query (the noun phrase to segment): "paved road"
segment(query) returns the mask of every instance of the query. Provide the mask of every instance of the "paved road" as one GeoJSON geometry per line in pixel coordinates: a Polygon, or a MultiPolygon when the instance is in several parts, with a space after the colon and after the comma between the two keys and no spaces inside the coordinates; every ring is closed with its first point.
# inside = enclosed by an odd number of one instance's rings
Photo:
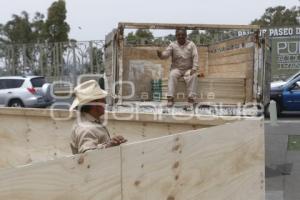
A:
{"type": "Polygon", "coordinates": [[[272,126],[267,119],[265,123],[266,163],[266,182],[267,200],[296,200],[300,199],[300,151],[295,149],[291,150],[293,148],[288,149],[288,141],[290,137],[290,144],[294,144],[299,147],[300,145],[295,143],[300,141],[292,140],[296,138],[300,139],[300,119],[298,115],[288,116],[290,117],[279,118],[277,126],[272,126]],[[297,136],[293,138],[292,136],[297,136]]]}

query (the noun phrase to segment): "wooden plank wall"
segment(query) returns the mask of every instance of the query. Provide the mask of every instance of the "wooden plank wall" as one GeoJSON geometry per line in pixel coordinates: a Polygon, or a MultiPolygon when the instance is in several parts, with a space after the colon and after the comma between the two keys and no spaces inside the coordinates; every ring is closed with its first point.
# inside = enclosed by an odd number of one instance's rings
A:
{"type": "Polygon", "coordinates": [[[230,40],[213,45],[210,45],[208,49],[208,77],[217,78],[245,78],[245,89],[246,95],[245,102],[252,102],[253,98],[253,90],[254,68],[254,45],[252,36],[248,36],[232,40],[230,40]]]}
{"type": "MultiPolygon", "coordinates": [[[[219,103],[236,105],[240,103],[241,104],[245,104],[246,94],[246,85],[245,80],[247,79],[241,78],[216,78],[208,77],[202,78],[202,77],[198,79],[197,102],[204,103],[219,103]]],[[[176,102],[182,102],[187,101],[187,94],[186,85],[183,79],[179,79],[175,99],[176,102]]],[[[167,81],[169,80],[163,80],[163,99],[166,100],[167,98],[167,92],[168,88],[167,81]]]]}
{"type": "MultiPolygon", "coordinates": [[[[227,104],[232,104],[250,102],[253,100],[253,94],[254,58],[254,45],[252,36],[247,36],[214,44],[207,47],[198,47],[199,61],[199,71],[204,72],[205,78],[210,78],[209,83],[214,79],[221,79],[228,83],[230,81],[234,84],[242,81],[242,85],[236,86],[239,87],[243,86],[245,90],[239,89],[239,93],[233,88],[231,89],[229,85],[224,84],[223,90],[228,92],[227,98],[223,98],[222,95],[215,95],[217,96],[216,100],[212,100],[212,102],[221,102],[227,104]]],[[[165,47],[145,46],[138,47],[134,46],[132,47],[125,47],[123,57],[123,80],[129,80],[130,67],[130,61],[136,61],[136,60],[148,62],[154,65],[161,65],[162,69],[162,77],[150,77],[155,73],[150,70],[157,70],[156,68],[144,70],[140,73],[136,75],[133,82],[135,87],[135,94],[133,98],[125,99],[128,100],[151,100],[152,95],[151,90],[151,79],[157,79],[161,78],[165,80],[168,79],[171,62],[171,59],[163,60],[157,59],[156,50],[164,50],[165,47]],[[147,94],[146,96],[142,94],[147,94]]],[[[204,82],[202,85],[206,86],[207,79],[201,79],[199,86],[201,91],[197,91],[199,96],[207,96],[206,91],[209,89],[206,87],[202,87],[201,83],[204,82]]],[[[131,90],[129,85],[124,85],[123,90],[123,95],[125,96],[129,95],[131,90]]],[[[207,101],[203,97],[202,100],[207,101]]]]}
{"type": "Polygon", "coordinates": [[[106,199],[139,200],[159,199],[174,200],[205,200],[209,199],[220,200],[239,200],[243,199],[264,200],[264,145],[263,122],[260,118],[235,122],[206,129],[201,129],[164,137],[142,141],[104,150],[98,150],[56,160],[7,170],[0,170],[0,199],[21,200],[64,200],[68,199],[81,200],[106,199]]]}
{"type": "MultiPolygon", "coordinates": [[[[123,54],[123,81],[130,81],[130,73],[132,69],[130,71],[130,62],[135,61],[145,62],[149,63],[150,67],[144,70],[142,64],[139,69],[141,73],[136,73],[133,81],[135,88],[135,92],[134,97],[126,100],[151,100],[151,94],[152,96],[151,87],[151,79],[168,79],[171,63],[171,59],[160,60],[157,56],[156,50],[160,50],[162,51],[167,47],[145,46],[135,46],[131,47],[125,47],[123,54]],[[152,75],[158,72],[156,67],[151,68],[151,65],[161,66],[161,77],[152,75]],[[147,95],[142,95],[146,93],[147,95]]],[[[199,63],[200,69],[204,70],[206,68],[207,60],[207,51],[208,51],[207,47],[198,47],[199,59],[199,63]]],[[[123,96],[128,96],[131,92],[130,85],[123,85],[123,96]]]]}
{"type": "MultiPolygon", "coordinates": [[[[70,120],[56,120],[52,118],[50,110],[44,109],[22,109],[0,108],[0,145],[1,149],[0,154],[0,169],[14,167],[28,164],[35,162],[56,159],[67,155],[71,155],[70,142],[70,137],[72,128],[74,121],[75,111],[70,120]]],[[[173,116],[163,115],[160,119],[154,114],[141,114],[131,115],[134,113],[108,113],[108,120],[107,127],[111,135],[123,135],[130,142],[134,142],[192,130],[209,127],[235,120],[234,118],[230,119],[214,118],[213,117],[199,118],[195,116],[186,116],[186,121],[182,116],[179,121],[173,116]]],[[[55,110],[52,114],[58,118],[67,118],[70,112],[62,110],[55,110]]]]}

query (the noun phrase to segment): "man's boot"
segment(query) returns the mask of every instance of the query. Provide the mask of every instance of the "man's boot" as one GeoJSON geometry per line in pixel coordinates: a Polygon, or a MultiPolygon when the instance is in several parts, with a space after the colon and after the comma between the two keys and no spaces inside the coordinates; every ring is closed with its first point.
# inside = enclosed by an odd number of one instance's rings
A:
{"type": "Polygon", "coordinates": [[[184,110],[187,111],[192,111],[194,109],[194,105],[195,103],[194,99],[189,97],[188,100],[188,105],[184,107],[184,110]]]}
{"type": "Polygon", "coordinates": [[[169,97],[168,95],[167,100],[168,98],[167,107],[172,107],[174,104],[174,98],[173,97],[169,97]]]}

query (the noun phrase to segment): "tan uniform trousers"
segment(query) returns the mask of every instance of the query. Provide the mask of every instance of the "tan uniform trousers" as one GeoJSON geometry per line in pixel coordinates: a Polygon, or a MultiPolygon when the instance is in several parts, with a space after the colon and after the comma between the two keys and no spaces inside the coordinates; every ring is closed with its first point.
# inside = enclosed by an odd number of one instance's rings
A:
{"type": "Polygon", "coordinates": [[[197,93],[197,76],[195,72],[191,77],[190,72],[190,68],[189,70],[171,69],[169,76],[168,85],[168,97],[172,97],[174,98],[176,94],[175,94],[178,81],[179,78],[182,77],[184,78],[186,85],[187,92],[188,96],[188,98],[191,98],[195,100],[197,93]]]}

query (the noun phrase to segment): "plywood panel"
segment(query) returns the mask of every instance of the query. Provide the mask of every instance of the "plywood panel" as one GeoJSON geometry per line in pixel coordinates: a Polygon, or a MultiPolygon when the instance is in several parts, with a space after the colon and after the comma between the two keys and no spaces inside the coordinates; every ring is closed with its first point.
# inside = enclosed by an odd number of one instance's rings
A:
{"type": "Polygon", "coordinates": [[[210,127],[210,125],[202,125],[182,124],[178,124],[158,123],[140,122],[116,121],[112,121],[108,124],[108,128],[109,130],[111,135],[123,135],[127,139],[129,143],[132,142],[142,141],[143,140],[156,138],[160,137],[174,134],[191,130],[210,127]]]}
{"type": "Polygon", "coordinates": [[[123,200],[130,200],[163,199],[170,200],[205,200],[209,199],[218,200],[240,200],[245,199],[260,200],[264,200],[264,144],[263,125],[261,121],[257,120],[250,120],[248,121],[242,121],[210,128],[198,130],[137,143],[135,144],[122,146],[122,176],[123,200]]]}
{"type": "Polygon", "coordinates": [[[37,161],[49,160],[71,154],[70,145],[69,147],[71,129],[73,121],[56,121],[48,117],[24,116],[0,115],[0,124],[1,128],[0,133],[0,144],[1,148],[0,155],[0,168],[22,165],[37,161]]]}
{"type": "Polygon", "coordinates": [[[245,77],[249,77],[247,75],[247,69],[253,65],[253,62],[251,61],[247,61],[243,62],[234,64],[224,65],[216,65],[214,66],[210,65],[209,68],[209,73],[215,73],[230,74],[232,72],[239,72],[243,74],[244,74],[245,77]]]}
{"type": "Polygon", "coordinates": [[[255,60],[253,58],[253,53],[249,52],[249,53],[238,55],[236,55],[228,57],[221,57],[217,59],[216,58],[212,59],[210,57],[209,61],[210,65],[214,66],[215,65],[220,65],[237,64],[245,62],[251,61],[255,60]]]}
{"type": "Polygon", "coordinates": [[[249,44],[253,43],[254,39],[252,35],[248,36],[246,36],[238,38],[232,39],[217,43],[209,46],[209,51],[217,51],[228,48],[237,48],[235,47],[241,48],[245,47],[248,43],[249,44]]]}
{"type": "Polygon", "coordinates": [[[226,57],[237,56],[245,54],[253,53],[253,49],[252,47],[250,48],[245,48],[230,50],[222,52],[217,52],[215,53],[209,52],[209,59],[218,59],[226,57]]]}
{"type": "MultiPolygon", "coordinates": [[[[216,103],[217,102],[221,103],[228,104],[244,103],[246,99],[245,79],[241,78],[198,78],[197,100],[201,102],[212,102],[216,103]]],[[[186,90],[186,86],[184,80],[180,79],[178,83],[176,93],[176,97],[175,101],[181,102],[186,101],[187,97],[186,90]]],[[[163,93],[163,96],[166,100],[167,92],[167,80],[164,80],[162,89],[163,93]]]]}
{"type": "Polygon", "coordinates": [[[74,157],[70,157],[27,166],[0,171],[0,199],[15,200],[99,200],[121,200],[121,192],[120,175],[121,171],[120,168],[121,164],[120,157],[120,151],[119,147],[116,147],[105,150],[89,152],[83,155],[78,155],[74,157]]]}
{"type": "MultiPolygon", "coordinates": [[[[53,115],[57,117],[66,117],[71,114],[71,119],[64,121],[55,120],[51,116],[50,110],[44,109],[24,109],[0,108],[0,144],[1,148],[0,155],[0,169],[9,168],[32,163],[60,158],[71,154],[70,143],[70,138],[75,112],[70,113],[65,110],[53,110],[53,115]]],[[[155,138],[198,128],[208,127],[218,125],[235,119],[225,118],[227,119],[219,118],[190,116],[184,120],[182,117],[174,115],[165,115],[134,113],[111,113],[109,111],[107,116],[108,120],[107,127],[112,135],[121,135],[128,139],[130,143],[151,138],[155,138]],[[176,120],[180,117],[180,121],[176,120]]]]}

